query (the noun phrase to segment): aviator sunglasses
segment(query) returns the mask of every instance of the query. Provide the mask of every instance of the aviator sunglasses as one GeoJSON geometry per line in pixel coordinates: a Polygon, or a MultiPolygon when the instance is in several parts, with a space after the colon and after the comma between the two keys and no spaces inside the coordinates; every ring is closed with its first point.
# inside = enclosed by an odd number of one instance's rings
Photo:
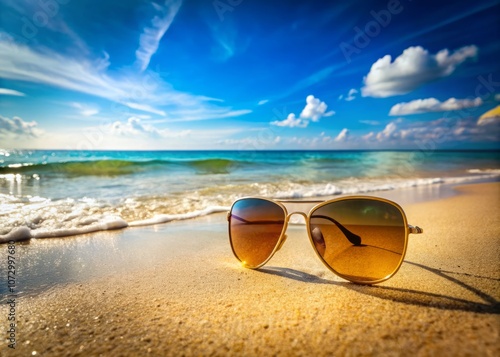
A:
{"type": "Polygon", "coordinates": [[[389,200],[367,196],[351,196],[325,201],[273,200],[257,197],[242,198],[235,201],[227,215],[231,248],[237,259],[247,268],[256,269],[265,265],[281,247],[286,239],[286,230],[290,217],[297,213],[305,218],[308,236],[315,251],[322,262],[339,277],[358,284],[374,284],[387,280],[399,270],[405,256],[409,234],[424,233],[420,227],[409,225],[404,212],[399,205],[389,200]],[[295,212],[288,213],[284,203],[303,203],[316,204],[307,214],[303,212],[295,212]]]}

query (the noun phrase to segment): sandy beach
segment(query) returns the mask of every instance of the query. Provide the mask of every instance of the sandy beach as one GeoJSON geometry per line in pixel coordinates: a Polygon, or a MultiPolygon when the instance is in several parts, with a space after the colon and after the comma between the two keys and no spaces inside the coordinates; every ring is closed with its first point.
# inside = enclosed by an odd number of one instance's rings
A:
{"type": "MultiPolygon", "coordinates": [[[[485,183],[458,187],[456,196],[433,201],[403,205],[410,223],[424,227],[424,235],[410,235],[408,251],[402,267],[392,279],[375,286],[359,286],[338,278],[323,266],[310,246],[304,225],[289,226],[287,242],[266,266],[259,270],[249,270],[239,266],[229,247],[225,215],[217,214],[193,220],[58,239],[33,240],[28,244],[16,243],[18,278],[16,289],[25,293],[16,299],[16,349],[9,348],[7,336],[9,307],[5,302],[0,307],[1,331],[0,356],[177,356],[181,355],[288,356],[334,355],[339,356],[375,355],[394,356],[500,356],[500,218],[500,183],[485,183]]],[[[1,251],[0,258],[6,259],[6,251],[1,251]]]]}

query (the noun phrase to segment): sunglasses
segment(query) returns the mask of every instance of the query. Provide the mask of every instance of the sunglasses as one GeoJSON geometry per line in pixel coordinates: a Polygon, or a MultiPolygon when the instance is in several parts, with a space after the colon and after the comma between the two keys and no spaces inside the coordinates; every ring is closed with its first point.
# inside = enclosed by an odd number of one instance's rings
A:
{"type": "Polygon", "coordinates": [[[374,284],[387,280],[399,270],[405,256],[409,234],[424,233],[420,227],[408,225],[404,211],[397,203],[381,198],[362,196],[352,196],[323,201],[273,200],[256,197],[241,198],[235,201],[227,215],[231,248],[234,254],[244,267],[256,269],[265,265],[281,247],[286,239],[286,230],[290,217],[297,213],[305,218],[309,239],[320,260],[336,275],[349,281],[360,284],[374,284]],[[284,203],[302,203],[317,204],[306,214],[302,212],[295,212],[288,213],[284,203]]]}

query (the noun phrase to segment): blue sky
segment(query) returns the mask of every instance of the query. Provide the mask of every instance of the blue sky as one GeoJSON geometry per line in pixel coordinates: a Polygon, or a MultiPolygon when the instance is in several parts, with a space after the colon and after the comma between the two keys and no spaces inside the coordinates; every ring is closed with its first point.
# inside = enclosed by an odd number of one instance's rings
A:
{"type": "Polygon", "coordinates": [[[170,1],[46,0],[35,1],[0,0],[0,148],[78,149],[229,149],[244,150],[267,149],[371,149],[500,148],[500,117],[496,114],[483,115],[500,104],[500,1],[467,1],[433,2],[410,0],[368,1],[256,1],[244,0],[170,1]]]}

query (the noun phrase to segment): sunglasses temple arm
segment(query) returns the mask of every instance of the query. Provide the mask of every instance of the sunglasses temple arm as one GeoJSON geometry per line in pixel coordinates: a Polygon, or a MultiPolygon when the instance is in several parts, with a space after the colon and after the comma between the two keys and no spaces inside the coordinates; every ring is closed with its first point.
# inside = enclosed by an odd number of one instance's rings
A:
{"type": "MultiPolygon", "coordinates": [[[[319,215],[315,215],[310,218],[322,218],[330,221],[336,225],[342,232],[349,241],[354,245],[361,245],[361,237],[357,235],[350,231],[340,223],[332,218],[327,216],[319,215]]],[[[249,221],[243,218],[238,216],[231,213],[227,218],[231,217],[245,223],[250,224],[271,224],[282,223],[277,221],[249,221]]]]}
{"type": "Polygon", "coordinates": [[[423,233],[423,229],[422,228],[418,226],[408,225],[409,233],[412,234],[419,234],[423,233]]]}
{"type": "Polygon", "coordinates": [[[340,223],[334,219],[330,217],[322,215],[313,215],[315,216],[311,216],[311,218],[320,218],[328,220],[335,224],[342,232],[345,236],[352,244],[357,246],[362,244],[361,243],[361,237],[357,235],[350,231],[340,223]]]}

